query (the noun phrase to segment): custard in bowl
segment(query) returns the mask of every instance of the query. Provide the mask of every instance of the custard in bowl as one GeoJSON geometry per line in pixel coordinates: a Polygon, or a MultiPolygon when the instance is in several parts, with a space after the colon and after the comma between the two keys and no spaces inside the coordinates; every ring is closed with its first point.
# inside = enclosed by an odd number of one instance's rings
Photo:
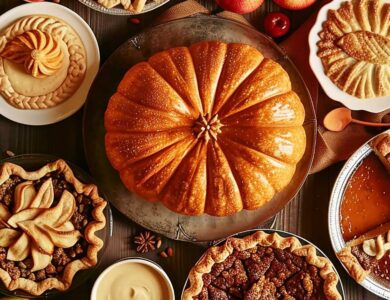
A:
{"type": "Polygon", "coordinates": [[[132,300],[175,300],[174,290],[169,278],[162,268],[152,261],[140,258],[130,258],[119,261],[107,268],[97,279],[92,290],[91,296],[91,300],[105,300],[109,299],[132,300]]]}

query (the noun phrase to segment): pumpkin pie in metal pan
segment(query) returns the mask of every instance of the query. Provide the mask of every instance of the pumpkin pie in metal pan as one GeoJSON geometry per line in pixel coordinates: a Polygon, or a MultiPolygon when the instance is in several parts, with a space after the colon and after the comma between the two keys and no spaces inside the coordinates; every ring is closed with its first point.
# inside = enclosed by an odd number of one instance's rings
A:
{"type": "Polygon", "coordinates": [[[368,290],[386,299],[390,297],[390,206],[389,202],[390,188],[389,162],[390,132],[386,131],[365,144],[355,152],[345,165],[336,181],[331,197],[329,213],[329,227],[332,244],[337,256],[352,278],[368,290]]]}

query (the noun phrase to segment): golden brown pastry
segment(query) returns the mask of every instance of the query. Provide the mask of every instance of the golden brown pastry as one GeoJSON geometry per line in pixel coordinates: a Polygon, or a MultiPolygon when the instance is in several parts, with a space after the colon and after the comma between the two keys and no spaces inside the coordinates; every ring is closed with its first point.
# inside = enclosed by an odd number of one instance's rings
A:
{"type": "Polygon", "coordinates": [[[75,93],[83,81],[87,66],[87,58],[83,43],[78,35],[71,26],[59,19],[50,16],[40,15],[32,15],[19,19],[6,28],[0,35],[0,93],[9,104],[20,109],[46,109],[57,105],[65,101],[75,93]]]}
{"type": "MultiPolygon", "coordinates": [[[[123,7],[125,9],[132,12],[137,12],[137,13],[141,12],[144,8],[147,1],[148,0],[97,0],[97,2],[107,8],[111,8],[121,4],[123,7]]],[[[154,0],[154,2],[160,1],[162,0],[154,0]]]]}
{"type": "Polygon", "coordinates": [[[49,33],[38,30],[31,30],[23,33],[7,43],[0,56],[11,61],[24,65],[26,72],[37,78],[43,78],[55,74],[61,67],[64,57],[63,51],[58,41],[49,33]]]}
{"type": "Polygon", "coordinates": [[[323,23],[323,30],[319,33],[320,39],[318,46],[319,50],[318,55],[321,59],[327,75],[339,88],[351,95],[361,98],[370,98],[386,96],[390,96],[390,3],[385,3],[381,0],[353,0],[342,3],[339,9],[329,11],[327,20],[323,23]]]}
{"type": "Polygon", "coordinates": [[[386,133],[380,135],[372,141],[371,145],[375,153],[385,167],[390,173],[390,134],[386,133]]]}
{"type": "Polygon", "coordinates": [[[189,215],[199,215],[205,213],[217,216],[231,215],[243,209],[255,209],[263,205],[288,184],[294,174],[296,166],[305,151],[306,141],[305,132],[302,126],[305,114],[304,108],[299,98],[291,89],[291,83],[287,73],[278,63],[266,58],[256,49],[247,45],[212,41],[203,41],[188,47],[173,48],[153,55],[147,62],[141,62],[130,69],[119,84],[117,92],[111,97],[105,115],[106,136],[105,141],[106,153],[113,167],[119,171],[121,179],[128,189],[151,201],[160,201],[167,207],[176,212],[189,215]]]}
{"type": "Polygon", "coordinates": [[[11,163],[2,164],[0,171],[0,278],[6,289],[12,291],[20,289],[33,295],[40,295],[50,289],[56,289],[62,291],[69,289],[75,275],[78,271],[91,268],[97,264],[97,254],[103,245],[103,241],[95,233],[105,227],[106,221],[103,211],[107,202],[99,196],[96,185],[82,183],[76,178],[68,165],[61,159],[43,166],[40,170],[29,172],[19,166],[11,163]]]}

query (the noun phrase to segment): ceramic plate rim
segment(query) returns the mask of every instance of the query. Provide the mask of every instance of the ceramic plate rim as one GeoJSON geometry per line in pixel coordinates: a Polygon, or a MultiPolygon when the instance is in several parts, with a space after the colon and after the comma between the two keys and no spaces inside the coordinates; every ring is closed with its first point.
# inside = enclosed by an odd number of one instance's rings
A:
{"type": "Polygon", "coordinates": [[[87,55],[87,70],[84,79],[80,86],[72,96],[62,103],[52,108],[37,110],[24,110],[18,109],[12,106],[0,95],[0,114],[12,121],[26,125],[46,125],[55,123],[61,121],[77,112],[82,107],[85,102],[91,85],[98,72],[100,63],[100,53],[98,44],[95,36],[92,30],[86,22],[76,13],[63,5],[45,2],[39,3],[29,3],[20,5],[6,12],[0,16],[0,31],[2,31],[13,22],[22,17],[35,14],[42,14],[55,17],[64,20],[76,30],[83,42],[87,55]]]}
{"type": "MultiPolygon", "coordinates": [[[[322,24],[327,18],[327,14],[330,9],[338,9],[343,2],[350,2],[347,0],[333,0],[321,8],[317,16],[315,23],[311,29],[309,34],[308,41],[310,50],[309,61],[310,66],[318,81],[325,93],[332,99],[341,103],[352,110],[362,110],[374,113],[378,113],[390,108],[389,96],[380,97],[365,99],[360,99],[348,94],[337,87],[329,78],[325,73],[324,70],[321,59],[317,56],[318,48],[317,43],[319,39],[318,33],[322,30],[322,24]]],[[[390,0],[383,0],[384,3],[390,3],[390,0]]]]}
{"type": "MultiPolygon", "coordinates": [[[[340,216],[339,212],[345,188],[352,174],[353,174],[357,167],[366,156],[373,152],[373,150],[370,145],[370,142],[380,135],[384,133],[390,134],[390,129],[375,136],[358,148],[350,158],[346,162],[340,172],[336,180],[331,193],[328,212],[328,226],[330,239],[334,253],[337,254],[346,244],[342,236],[341,227],[339,226],[340,222],[340,216]]],[[[368,275],[360,285],[369,291],[378,296],[389,299],[390,297],[390,288],[382,285],[371,277],[368,275]]],[[[341,264],[350,277],[348,270],[338,257],[341,264]]]]}

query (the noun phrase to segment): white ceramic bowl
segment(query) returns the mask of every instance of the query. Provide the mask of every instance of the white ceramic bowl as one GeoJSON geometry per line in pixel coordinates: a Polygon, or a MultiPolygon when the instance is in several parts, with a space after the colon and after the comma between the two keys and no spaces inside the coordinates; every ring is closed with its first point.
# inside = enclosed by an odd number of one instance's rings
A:
{"type": "Polygon", "coordinates": [[[130,263],[141,264],[148,266],[155,270],[164,280],[168,288],[170,294],[170,298],[165,300],[175,300],[175,296],[174,289],[170,280],[168,276],[162,268],[156,263],[147,259],[141,258],[134,258],[130,257],[121,260],[113,264],[104,270],[99,276],[96,280],[92,289],[91,296],[90,300],[97,300],[97,293],[98,287],[100,283],[111,270],[120,265],[126,264],[130,263]]]}
{"type": "MultiPolygon", "coordinates": [[[[331,9],[335,10],[340,7],[341,3],[346,2],[346,0],[334,0],[322,7],[318,14],[317,19],[309,34],[309,42],[310,52],[309,61],[311,68],[320,84],[327,95],[332,99],[341,103],[352,110],[363,110],[374,113],[378,113],[390,108],[390,96],[365,99],[361,99],[348,94],[337,87],[328,77],[325,73],[324,70],[321,59],[317,55],[318,50],[317,43],[320,40],[318,35],[322,30],[323,21],[326,21],[328,12],[331,9]]],[[[390,3],[390,0],[382,0],[386,3],[390,3]]]]}
{"type": "Polygon", "coordinates": [[[48,109],[30,110],[26,110],[18,109],[12,106],[0,95],[0,114],[11,120],[22,124],[31,125],[45,125],[58,122],[70,116],[79,110],[85,102],[90,87],[99,69],[100,61],[100,54],[98,45],[94,34],[87,23],[76,13],[62,5],[46,2],[40,3],[29,3],[18,6],[8,11],[0,16],[0,32],[17,20],[23,17],[36,14],[43,14],[61,19],[70,25],[79,35],[84,44],[87,55],[87,68],[84,80],[74,94],[68,99],[58,105],[48,109]]]}

